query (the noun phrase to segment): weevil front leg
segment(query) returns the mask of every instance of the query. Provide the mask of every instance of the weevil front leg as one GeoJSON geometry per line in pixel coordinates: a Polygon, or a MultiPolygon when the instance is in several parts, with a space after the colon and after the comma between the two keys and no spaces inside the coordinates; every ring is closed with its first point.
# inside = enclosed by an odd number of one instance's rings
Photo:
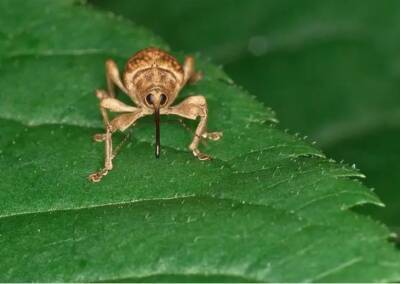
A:
{"type": "Polygon", "coordinates": [[[193,120],[200,116],[200,121],[197,127],[192,141],[188,148],[192,151],[194,156],[201,160],[208,160],[212,157],[202,152],[197,148],[202,138],[203,139],[217,140],[222,137],[222,132],[207,132],[208,109],[206,101],[203,96],[193,96],[188,98],[176,106],[172,107],[167,110],[165,114],[172,114],[176,115],[193,120]]]}
{"type": "MultiPolygon", "coordinates": [[[[100,111],[103,117],[103,120],[106,130],[109,124],[109,120],[108,115],[106,109],[111,111],[114,112],[134,112],[138,110],[138,108],[131,106],[127,105],[124,103],[112,97],[106,92],[103,90],[96,90],[96,95],[100,101],[100,111]]],[[[102,133],[100,134],[95,134],[93,138],[95,142],[101,142],[105,141],[106,136],[102,133]]]]}
{"type": "Polygon", "coordinates": [[[104,168],[99,171],[89,175],[89,180],[93,182],[97,182],[101,181],[102,177],[108,174],[108,173],[113,167],[112,161],[115,157],[113,153],[112,144],[112,134],[117,130],[124,131],[130,126],[134,124],[136,120],[145,115],[140,108],[135,112],[122,114],[113,119],[110,123],[106,131],[104,140],[105,144],[105,157],[104,168]]]}
{"type": "Polygon", "coordinates": [[[129,106],[118,100],[109,96],[105,91],[99,91],[99,90],[95,93],[100,100],[100,111],[103,117],[106,133],[102,134],[96,134],[94,137],[95,141],[104,141],[105,145],[105,157],[104,168],[99,171],[94,173],[89,176],[89,179],[93,182],[99,182],[103,176],[107,175],[107,174],[113,167],[112,160],[114,157],[112,145],[112,133],[118,130],[123,131],[133,124],[138,119],[144,115],[142,109],[129,106]],[[108,115],[107,110],[115,112],[127,112],[116,117],[110,121],[108,115]]]}

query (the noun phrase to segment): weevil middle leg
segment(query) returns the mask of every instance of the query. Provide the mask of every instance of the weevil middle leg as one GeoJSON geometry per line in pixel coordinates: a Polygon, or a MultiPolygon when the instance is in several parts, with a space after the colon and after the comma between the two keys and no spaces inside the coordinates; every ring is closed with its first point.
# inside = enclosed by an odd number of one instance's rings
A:
{"type": "Polygon", "coordinates": [[[101,113],[103,117],[104,125],[106,132],[104,133],[94,135],[94,140],[98,142],[104,141],[105,145],[105,155],[104,168],[101,170],[90,175],[89,179],[94,182],[99,182],[103,176],[107,175],[108,171],[110,171],[113,167],[112,161],[115,156],[115,153],[113,153],[112,140],[112,134],[117,130],[123,131],[133,124],[136,120],[145,115],[142,109],[137,108],[129,106],[118,100],[108,95],[107,92],[100,90],[96,90],[96,96],[100,99],[100,104],[99,108],[101,113]],[[127,112],[120,115],[116,117],[110,121],[107,111],[108,110],[115,112],[127,112]]]}

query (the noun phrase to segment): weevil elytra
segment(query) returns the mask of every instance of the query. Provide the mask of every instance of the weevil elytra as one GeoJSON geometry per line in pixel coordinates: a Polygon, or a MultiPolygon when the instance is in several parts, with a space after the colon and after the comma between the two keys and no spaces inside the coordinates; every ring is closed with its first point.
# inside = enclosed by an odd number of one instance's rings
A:
{"type": "Polygon", "coordinates": [[[105,161],[103,169],[90,175],[89,179],[93,182],[99,182],[113,167],[112,161],[115,156],[112,145],[112,134],[117,130],[124,131],[135,123],[139,118],[153,114],[156,128],[155,139],[155,155],[157,159],[160,154],[160,115],[174,115],[193,120],[200,116],[200,120],[189,148],[198,160],[209,160],[210,156],[201,152],[198,148],[201,139],[219,140],[222,136],[222,132],[207,132],[208,107],[205,97],[200,95],[190,96],[177,105],[171,106],[186,83],[194,83],[201,78],[201,74],[194,70],[194,57],[187,56],[182,66],[175,57],[160,49],[151,47],[142,50],[133,55],[127,62],[123,75],[121,79],[117,65],[113,60],[106,60],[106,76],[108,91],[97,90],[96,95],[100,101],[100,112],[103,117],[105,132],[94,136],[95,141],[105,143],[105,161]],[[128,105],[117,99],[115,95],[115,85],[131,98],[135,106],[128,105]],[[121,113],[110,121],[107,111],[121,113]]]}

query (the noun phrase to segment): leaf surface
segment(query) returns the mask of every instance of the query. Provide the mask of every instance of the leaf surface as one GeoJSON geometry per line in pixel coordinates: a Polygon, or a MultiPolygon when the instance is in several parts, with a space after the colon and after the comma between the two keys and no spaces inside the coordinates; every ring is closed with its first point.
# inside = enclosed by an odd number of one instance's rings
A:
{"type": "Polygon", "coordinates": [[[279,113],[279,119],[284,127],[298,131],[316,141],[328,155],[357,165],[368,178],[366,182],[368,186],[374,187],[387,206],[383,208],[367,208],[368,212],[397,231],[400,227],[399,210],[400,197],[399,193],[400,180],[396,158],[400,152],[398,141],[400,114],[399,35],[400,29],[400,6],[397,0],[387,0],[384,5],[372,0],[350,2],[338,0],[317,1],[307,0],[297,3],[287,0],[264,1],[260,0],[245,1],[232,5],[232,0],[177,1],[177,6],[155,0],[143,1],[121,1],[89,0],[95,5],[125,16],[155,31],[177,50],[200,51],[222,64],[227,72],[233,79],[279,113]],[[147,16],[149,12],[157,16],[158,22],[147,16]]]}
{"type": "MultiPolygon", "coordinates": [[[[133,280],[140,281],[215,279],[251,281],[394,281],[400,278],[400,261],[398,253],[386,239],[391,235],[385,226],[347,209],[359,204],[381,204],[377,196],[355,179],[362,176],[358,171],[326,159],[321,152],[303,140],[276,129],[274,113],[232,83],[222,70],[198,56],[198,67],[206,77],[196,85],[185,87],[180,100],[195,92],[205,95],[209,104],[209,129],[224,131],[223,140],[202,145],[202,149],[215,158],[210,162],[199,162],[186,150],[192,135],[176,118],[162,117],[162,157],[158,160],[153,158],[153,124],[151,118],[142,119],[132,131],[133,137],[116,158],[113,170],[98,184],[90,184],[85,178],[102,165],[103,145],[90,141],[93,134],[103,131],[94,90],[104,87],[104,61],[111,56],[121,65],[133,52],[150,45],[168,48],[159,38],[127,21],[83,7],[70,1],[14,1],[0,0],[0,34],[4,39],[0,47],[0,128],[2,132],[0,139],[1,204],[0,209],[0,273],[2,281],[72,281],[76,282],[133,280]]],[[[120,133],[115,138],[116,143],[124,137],[120,133]]],[[[195,122],[187,122],[189,128],[195,128],[195,122]]]]}

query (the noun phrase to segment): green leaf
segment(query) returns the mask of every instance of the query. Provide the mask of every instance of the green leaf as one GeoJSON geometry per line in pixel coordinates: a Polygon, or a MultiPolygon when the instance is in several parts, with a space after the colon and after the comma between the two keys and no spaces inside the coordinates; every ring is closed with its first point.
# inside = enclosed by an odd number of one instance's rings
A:
{"type": "MultiPolygon", "coordinates": [[[[150,45],[168,48],[159,38],[127,21],[68,1],[22,1],[0,0],[0,34],[2,38],[0,57],[0,128],[2,132],[0,139],[1,204],[0,209],[0,281],[80,282],[105,281],[322,281],[394,281],[400,278],[400,256],[387,240],[391,235],[386,227],[348,209],[360,204],[382,205],[378,198],[355,178],[362,176],[358,171],[324,158],[322,153],[303,140],[276,129],[274,113],[232,83],[223,71],[198,56],[198,67],[206,77],[196,85],[185,88],[180,99],[194,93],[205,94],[209,103],[209,129],[223,130],[223,140],[202,145],[203,149],[216,158],[210,162],[198,162],[187,150],[192,134],[180,125],[176,118],[162,118],[162,157],[158,160],[153,158],[153,126],[151,118],[141,120],[133,130],[133,137],[116,158],[114,168],[100,184],[90,184],[86,177],[103,164],[103,145],[91,142],[92,135],[102,131],[94,89],[104,87],[104,61],[111,56],[121,64],[134,52],[150,45]]],[[[187,122],[193,128],[196,122],[187,122]]],[[[116,142],[124,136],[117,135],[116,142]]]]}
{"type": "Polygon", "coordinates": [[[395,144],[400,130],[399,61],[400,3],[395,0],[387,0],[384,5],[372,0],[350,2],[333,0],[321,1],[306,0],[296,3],[286,0],[266,1],[262,0],[242,1],[233,5],[231,0],[178,1],[177,6],[155,0],[141,1],[121,1],[90,0],[97,6],[116,12],[150,28],[162,36],[176,49],[190,51],[201,51],[221,63],[236,82],[244,86],[264,102],[272,106],[279,114],[280,121],[285,128],[295,129],[319,143],[323,150],[336,159],[356,163],[368,177],[367,184],[374,187],[387,205],[384,209],[369,209],[368,211],[394,228],[400,229],[399,209],[400,197],[398,189],[400,185],[399,169],[394,153],[400,153],[400,148],[395,144]],[[147,16],[152,13],[158,20],[147,16]]]}

